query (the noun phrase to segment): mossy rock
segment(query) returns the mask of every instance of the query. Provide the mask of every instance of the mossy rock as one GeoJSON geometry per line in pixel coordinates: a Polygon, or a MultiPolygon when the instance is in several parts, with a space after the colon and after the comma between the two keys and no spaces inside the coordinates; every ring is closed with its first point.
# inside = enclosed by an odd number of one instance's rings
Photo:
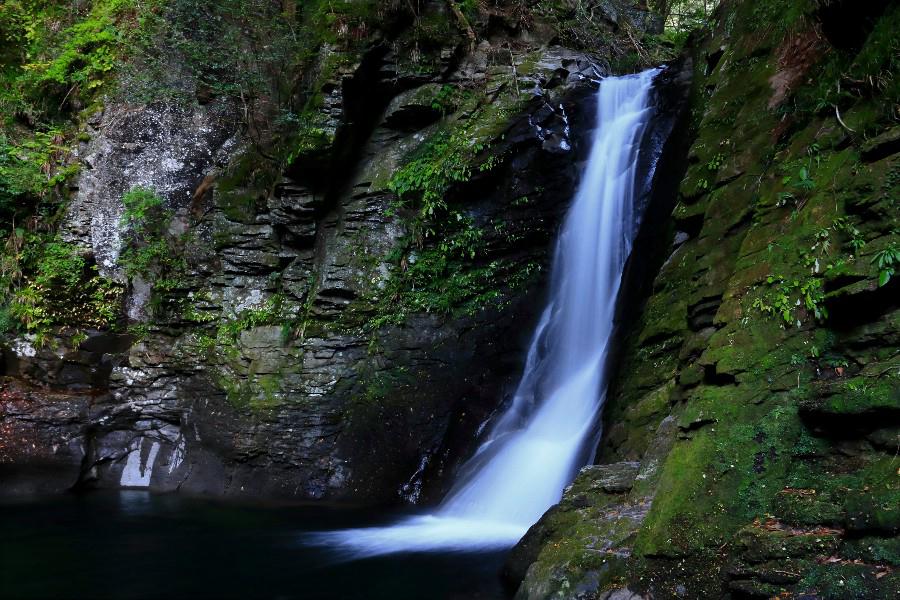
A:
{"type": "Polygon", "coordinates": [[[778,493],[773,500],[772,511],[781,521],[794,526],[811,527],[823,525],[834,526],[839,526],[843,523],[845,516],[844,511],[838,502],[834,501],[828,493],[819,493],[814,489],[800,489],[786,488],[778,493]]]}
{"type": "Polygon", "coordinates": [[[797,590],[823,600],[863,600],[896,598],[897,591],[900,587],[900,575],[895,571],[874,568],[869,565],[841,561],[817,565],[809,570],[802,581],[797,586],[797,590]]]}
{"type": "Polygon", "coordinates": [[[840,545],[839,532],[834,530],[810,531],[798,531],[782,528],[776,523],[770,528],[760,524],[755,524],[741,530],[737,535],[737,547],[742,558],[752,563],[761,563],[767,561],[800,557],[831,556],[840,545]]]}
{"type": "Polygon", "coordinates": [[[858,490],[847,494],[843,500],[846,513],[845,523],[848,530],[855,531],[878,532],[885,534],[897,534],[900,530],[900,483],[894,483],[893,488],[882,485],[874,485],[870,489],[858,490]]]}
{"type": "Polygon", "coordinates": [[[815,426],[823,427],[838,433],[843,429],[848,435],[861,429],[871,430],[878,429],[890,424],[900,422],[900,386],[896,379],[877,380],[873,381],[867,378],[859,377],[850,379],[831,389],[831,394],[807,399],[800,404],[800,413],[803,418],[815,426]]]}
{"type": "Polygon", "coordinates": [[[900,536],[887,537],[875,536],[868,536],[844,541],[840,551],[840,555],[850,560],[860,560],[867,563],[884,564],[900,567],[900,536]]]}

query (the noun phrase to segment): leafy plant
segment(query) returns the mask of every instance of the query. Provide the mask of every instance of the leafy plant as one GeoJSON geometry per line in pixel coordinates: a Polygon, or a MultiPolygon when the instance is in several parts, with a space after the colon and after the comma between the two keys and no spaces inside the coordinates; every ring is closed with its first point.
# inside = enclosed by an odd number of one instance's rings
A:
{"type": "Polygon", "coordinates": [[[791,280],[778,276],[769,276],[766,283],[771,287],[771,291],[756,298],[752,303],[752,307],[767,315],[780,317],[787,324],[800,324],[800,320],[795,317],[794,310],[802,306],[818,320],[827,318],[827,311],[823,305],[824,299],[824,292],[822,280],[814,277],[803,281],[795,279],[791,280]]]}
{"type": "Polygon", "coordinates": [[[792,192],[788,192],[779,192],[777,195],[777,199],[776,206],[782,207],[795,200],[795,196],[792,192]]]}
{"type": "Polygon", "coordinates": [[[168,292],[180,287],[187,265],[180,252],[179,241],[168,234],[168,226],[172,216],[171,212],[165,209],[162,198],[151,188],[138,186],[123,195],[124,210],[122,224],[127,242],[119,257],[119,263],[129,278],[140,277],[152,283],[155,292],[168,292]]]}
{"type": "Polygon", "coordinates": [[[707,162],[706,166],[707,170],[712,171],[717,171],[721,166],[724,162],[725,156],[723,153],[717,153],[707,162]]]}
{"type": "Polygon", "coordinates": [[[785,206],[789,203],[794,203],[797,210],[801,207],[809,193],[817,186],[811,176],[809,170],[806,166],[801,166],[796,173],[796,176],[790,175],[785,175],[781,181],[782,185],[791,188],[782,191],[777,194],[776,206],[781,207],[785,206]]]}
{"type": "Polygon", "coordinates": [[[832,227],[835,231],[844,233],[850,237],[849,244],[854,252],[858,252],[866,244],[859,229],[846,217],[839,217],[834,220],[832,227]]]}
{"type": "Polygon", "coordinates": [[[284,297],[280,294],[272,294],[261,307],[244,310],[235,318],[222,321],[217,329],[215,339],[218,345],[230,349],[237,341],[241,332],[256,327],[267,325],[283,324],[287,318],[284,309],[284,297]]]}
{"type": "Polygon", "coordinates": [[[46,131],[40,131],[15,143],[0,131],[0,214],[10,211],[14,213],[21,212],[30,204],[24,199],[41,200],[56,186],[78,171],[78,165],[69,163],[70,149],[66,143],[62,130],[54,128],[46,131]]]}
{"type": "Polygon", "coordinates": [[[879,272],[878,282],[880,287],[886,285],[895,273],[895,269],[900,263],[900,249],[893,243],[874,255],[871,262],[878,268],[879,272]]]}
{"type": "Polygon", "coordinates": [[[797,180],[793,184],[794,186],[803,191],[809,191],[815,188],[816,184],[811,178],[808,169],[805,167],[801,167],[798,173],[797,180]]]}
{"type": "Polygon", "coordinates": [[[24,256],[24,284],[14,291],[8,310],[9,317],[13,318],[27,331],[36,335],[39,344],[48,338],[53,327],[89,327],[101,329],[114,326],[119,314],[123,292],[121,285],[98,274],[96,266],[89,266],[77,248],[56,239],[51,239],[42,244],[31,244],[24,256]]]}
{"type": "Polygon", "coordinates": [[[458,90],[455,86],[445,84],[437,92],[431,102],[431,108],[437,111],[440,111],[443,116],[456,110],[458,90]]]}
{"type": "Polygon", "coordinates": [[[471,175],[474,157],[486,147],[481,143],[473,143],[466,135],[464,130],[456,130],[451,133],[441,132],[435,135],[418,155],[396,172],[389,184],[390,189],[397,195],[401,203],[418,203],[420,217],[431,217],[438,211],[446,208],[445,194],[454,183],[468,180],[471,175]]]}

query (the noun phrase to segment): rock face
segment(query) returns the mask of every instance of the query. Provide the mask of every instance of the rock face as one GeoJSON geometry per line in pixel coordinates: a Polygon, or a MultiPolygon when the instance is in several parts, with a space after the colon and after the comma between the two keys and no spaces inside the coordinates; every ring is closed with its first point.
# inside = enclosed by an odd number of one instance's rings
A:
{"type": "MultiPolygon", "coordinates": [[[[264,112],[247,120],[241,103],[222,97],[144,105],[112,101],[88,125],[89,140],[80,149],[84,169],[61,234],[95,261],[103,274],[125,282],[122,194],[137,186],[153,189],[163,200],[167,220],[160,234],[167,245],[166,267],[128,280],[127,330],[86,332],[87,338],[67,330],[39,349],[29,338],[12,339],[3,352],[1,494],[62,491],[74,487],[135,487],[209,495],[340,500],[361,503],[416,501],[441,492],[456,463],[473,449],[475,432],[512,390],[534,318],[541,308],[544,277],[558,222],[573,189],[593,113],[589,97],[613,57],[558,46],[547,14],[526,29],[502,3],[476,24],[479,42],[469,48],[465,31],[453,26],[429,46],[408,47],[410,22],[401,18],[364,45],[323,44],[300,93],[310,97],[290,160],[269,161],[277,139],[258,139],[264,112]],[[396,177],[427,158],[449,173],[434,218],[405,197],[396,177]]],[[[442,26],[450,19],[445,2],[423,2],[419,19],[442,26]]],[[[646,13],[620,11],[597,27],[613,44],[621,21],[646,13]]]]}
{"type": "Polygon", "coordinates": [[[90,120],[85,133],[91,138],[79,149],[82,171],[75,196],[69,207],[62,239],[82,245],[94,258],[102,274],[122,280],[124,276],[118,263],[118,254],[124,242],[122,238],[123,194],[135,187],[150,187],[165,197],[169,204],[180,207],[188,205],[205,175],[223,167],[232,156],[240,138],[235,107],[223,99],[206,105],[162,103],[146,105],[114,104],[90,120]]]}
{"type": "Polygon", "coordinates": [[[507,571],[521,598],[605,598],[612,594],[644,598],[889,598],[898,594],[900,488],[896,460],[900,406],[897,279],[885,271],[886,256],[898,247],[896,112],[896,79],[893,88],[863,85],[820,105],[836,84],[825,73],[839,73],[842,88],[896,63],[897,5],[864,7],[838,2],[825,7],[773,2],[732,2],[721,6],[716,26],[695,40],[691,144],[677,204],[653,246],[639,242],[630,281],[636,309],[620,311],[625,337],[606,405],[598,465],[584,470],[560,502],[537,523],[511,555],[507,571]],[[638,471],[631,487],[609,483],[612,473],[638,471]]]}

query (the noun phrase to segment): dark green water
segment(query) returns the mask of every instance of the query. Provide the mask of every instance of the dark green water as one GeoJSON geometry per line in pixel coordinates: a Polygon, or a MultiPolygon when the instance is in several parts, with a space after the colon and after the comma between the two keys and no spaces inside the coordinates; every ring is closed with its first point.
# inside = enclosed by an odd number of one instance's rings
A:
{"type": "Polygon", "coordinates": [[[327,550],[305,546],[302,541],[305,532],[385,523],[369,515],[353,512],[300,507],[280,508],[238,506],[135,491],[99,493],[23,503],[0,505],[0,598],[126,598],[393,599],[450,599],[497,600],[505,597],[498,575],[503,554],[445,554],[399,555],[343,563],[327,550]]]}

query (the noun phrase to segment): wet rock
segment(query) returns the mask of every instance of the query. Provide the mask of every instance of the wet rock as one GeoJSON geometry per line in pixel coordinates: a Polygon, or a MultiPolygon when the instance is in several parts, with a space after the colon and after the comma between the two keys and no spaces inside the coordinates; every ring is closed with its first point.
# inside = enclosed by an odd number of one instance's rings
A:
{"type": "MultiPolygon", "coordinates": [[[[890,203],[896,194],[896,125],[870,112],[870,106],[891,104],[881,92],[840,105],[842,124],[871,137],[857,146],[830,110],[813,116],[788,106],[816,85],[809,77],[837,52],[853,62],[863,44],[876,44],[895,25],[896,11],[866,18],[857,45],[835,45],[818,34],[817,16],[790,34],[760,25],[757,2],[722,4],[713,27],[697,38],[691,108],[694,133],[684,131],[683,162],[670,176],[668,189],[678,188],[678,204],[654,217],[662,225],[635,244],[636,254],[651,253],[643,283],[623,303],[620,325],[625,332],[604,408],[604,432],[598,452],[599,462],[640,461],[640,470],[625,498],[650,498],[653,504],[628,538],[611,546],[629,553],[616,559],[587,552],[601,541],[619,539],[598,514],[611,505],[609,494],[586,494],[575,485],[510,554],[517,573],[525,576],[519,595],[537,598],[563,597],[579,585],[633,589],[656,598],[887,597],[894,593],[897,486],[896,462],[897,392],[897,287],[875,267],[875,254],[893,242],[889,232],[899,224],[890,203]],[[830,246],[830,270],[808,255],[810,227],[823,231],[844,220],[853,222],[857,245],[830,246]],[[821,186],[805,195],[792,188],[798,172],[773,175],[765,159],[776,145],[780,164],[806,164],[809,150],[824,149],[808,172],[838,202],[822,202],[821,186]],[[791,297],[782,314],[765,308],[780,294],[791,297]],[[794,286],[819,289],[814,298],[792,291],[794,286]]],[[[825,28],[843,32],[833,14],[863,14],[838,2],[825,28]]]]}
{"type": "Polygon", "coordinates": [[[583,468],[579,475],[590,480],[592,489],[599,489],[607,493],[624,493],[631,489],[640,467],[640,462],[625,462],[606,465],[590,465],[583,468]]]}
{"type": "MultiPolygon", "coordinates": [[[[861,387],[856,387],[853,382],[849,382],[837,393],[812,397],[801,403],[799,415],[812,426],[840,436],[858,436],[860,432],[873,430],[900,423],[900,388],[890,384],[861,387]]],[[[833,386],[830,391],[834,391],[837,386],[833,386]]]]}
{"type": "Polygon", "coordinates": [[[58,493],[71,489],[78,483],[86,450],[85,443],[87,431],[85,415],[91,399],[86,395],[53,393],[23,385],[11,379],[3,378],[0,382],[0,430],[2,437],[0,448],[0,497],[9,497],[58,493]]]}

